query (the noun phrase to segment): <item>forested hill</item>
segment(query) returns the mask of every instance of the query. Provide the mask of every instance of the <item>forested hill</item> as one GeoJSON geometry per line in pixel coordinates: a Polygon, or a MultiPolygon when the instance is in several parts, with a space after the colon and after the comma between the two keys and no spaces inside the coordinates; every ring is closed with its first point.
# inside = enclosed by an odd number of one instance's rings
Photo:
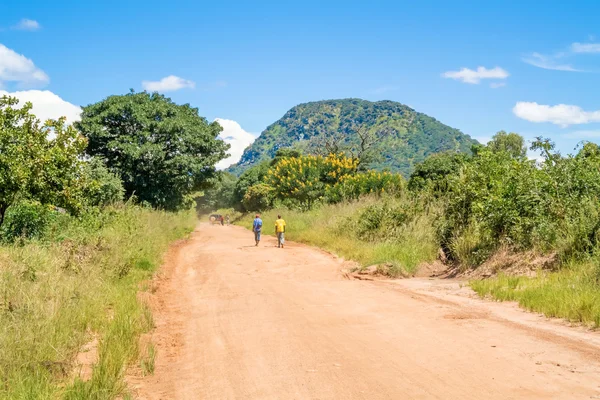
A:
{"type": "Polygon", "coordinates": [[[450,150],[469,152],[472,145],[478,143],[469,136],[405,105],[391,101],[372,102],[359,99],[343,99],[312,102],[298,105],[290,110],[279,120],[271,125],[245,150],[239,163],[230,167],[229,171],[238,175],[246,169],[274,156],[279,148],[295,148],[310,153],[322,153],[331,147],[349,151],[359,151],[361,139],[368,135],[367,141],[373,142],[369,154],[369,167],[380,170],[385,168],[408,176],[416,163],[420,162],[430,154],[450,150]]]}

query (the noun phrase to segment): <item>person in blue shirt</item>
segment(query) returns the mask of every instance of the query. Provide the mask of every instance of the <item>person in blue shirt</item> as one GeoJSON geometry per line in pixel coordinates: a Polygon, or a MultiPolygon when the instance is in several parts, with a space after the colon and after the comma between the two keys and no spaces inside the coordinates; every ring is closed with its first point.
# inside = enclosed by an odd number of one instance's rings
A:
{"type": "Polygon", "coordinates": [[[259,214],[256,214],[255,218],[253,222],[253,231],[255,235],[255,242],[256,242],[255,246],[258,246],[260,241],[261,236],[261,232],[263,223],[261,219],[259,214]]]}

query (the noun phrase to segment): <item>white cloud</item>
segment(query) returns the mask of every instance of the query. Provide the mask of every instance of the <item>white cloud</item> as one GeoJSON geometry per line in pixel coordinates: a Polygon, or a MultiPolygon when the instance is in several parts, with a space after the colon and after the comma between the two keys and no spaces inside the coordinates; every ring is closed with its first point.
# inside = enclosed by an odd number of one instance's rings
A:
{"type": "Polygon", "coordinates": [[[600,53],[600,43],[573,43],[571,46],[571,51],[575,53],[600,53]]]}
{"type": "Polygon", "coordinates": [[[244,130],[236,121],[218,118],[214,120],[219,123],[223,128],[223,130],[219,136],[223,140],[232,146],[229,150],[230,156],[216,164],[217,169],[224,169],[239,161],[245,148],[249,146],[256,138],[256,136],[244,130]]]}
{"type": "Polygon", "coordinates": [[[552,56],[548,56],[538,53],[532,53],[532,54],[521,59],[526,63],[539,68],[551,70],[565,71],[576,72],[583,72],[575,68],[572,65],[559,62],[560,58],[564,57],[564,53],[560,53],[556,55],[552,56]]]}
{"type": "Polygon", "coordinates": [[[504,82],[493,82],[495,83],[490,83],[490,87],[494,89],[500,88],[506,86],[506,83],[504,82]]]}
{"type": "Polygon", "coordinates": [[[529,121],[538,123],[545,122],[549,122],[564,127],[575,124],[584,124],[594,122],[600,122],[600,110],[596,111],[584,111],[580,106],[561,104],[553,106],[539,104],[535,102],[518,102],[513,109],[513,113],[518,117],[529,121]]]}
{"type": "Polygon", "coordinates": [[[0,96],[8,95],[20,99],[19,106],[23,106],[25,102],[31,102],[33,107],[31,112],[34,114],[43,122],[48,119],[57,119],[63,116],[67,117],[67,122],[70,123],[80,120],[81,108],[64,100],[57,95],[49,91],[32,90],[12,92],[12,93],[0,90],[0,96]]]}
{"type": "Polygon", "coordinates": [[[154,91],[163,92],[174,91],[179,90],[185,88],[195,88],[195,82],[188,80],[172,75],[171,75],[164,78],[159,81],[142,81],[142,87],[146,90],[154,92],[154,91]]]}
{"type": "Polygon", "coordinates": [[[18,24],[13,27],[14,29],[19,30],[30,31],[34,31],[38,30],[42,27],[41,26],[37,21],[28,19],[22,19],[18,24]]]}
{"type": "Polygon", "coordinates": [[[463,68],[459,71],[449,71],[442,74],[443,78],[449,78],[462,81],[462,82],[472,84],[479,84],[482,79],[506,79],[509,75],[509,73],[503,69],[499,67],[489,69],[480,66],[476,70],[472,70],[467,68],[463,68]]]}
{"type": "Polygon", "coordinates": [[[0,45],[0,88],[2,87],[4,82],[17,82],[26,85],[44,85],[49,82],[49,78],[45,72],[35,66],[33,61],[1,44],[0,45]]]}

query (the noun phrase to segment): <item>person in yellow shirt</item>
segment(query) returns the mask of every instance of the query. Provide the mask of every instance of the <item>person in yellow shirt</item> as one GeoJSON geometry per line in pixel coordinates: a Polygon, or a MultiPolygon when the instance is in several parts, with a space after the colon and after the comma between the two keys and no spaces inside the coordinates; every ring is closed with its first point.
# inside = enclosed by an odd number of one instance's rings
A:
{"type": "Polygon", "coordinates": [[[286,225],[285,221],[282,219],[280,215],[278,215],[277,219],[275,222],[275,229],[278,242],[278,247],[283,248],[284,246],[284,236],[286,225]]]}

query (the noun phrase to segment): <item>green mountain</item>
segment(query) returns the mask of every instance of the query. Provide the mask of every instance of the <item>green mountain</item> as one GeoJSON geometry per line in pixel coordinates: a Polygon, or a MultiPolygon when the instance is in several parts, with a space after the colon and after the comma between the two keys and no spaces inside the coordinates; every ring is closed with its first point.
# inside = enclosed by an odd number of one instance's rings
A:
{"type": "Polygon", "coordinates": [[[323,153],[326,142],[339,141],[343,148],[358,147],[361,137],[368,135],[373,144],[370,153],[374,157],[370,157],[369,167],[375,169],[388,169],[407,176],[412,172],[414,165],[431,154],[451,150],[462,152],[469,152],[472,145],[477,143],[474,139],[458,130],[447,126],[433,118],[418,112],[405,105],[391,101],[372,102],[359,99],[343,99],[312,102],[298,105],[290,110],[279,120],[268,127],[244,152],[239,162],[228,169],[237,176],[246,169],[261,162],[272,158],[279,148],[296,148],[312,153],[323,153]]]}

